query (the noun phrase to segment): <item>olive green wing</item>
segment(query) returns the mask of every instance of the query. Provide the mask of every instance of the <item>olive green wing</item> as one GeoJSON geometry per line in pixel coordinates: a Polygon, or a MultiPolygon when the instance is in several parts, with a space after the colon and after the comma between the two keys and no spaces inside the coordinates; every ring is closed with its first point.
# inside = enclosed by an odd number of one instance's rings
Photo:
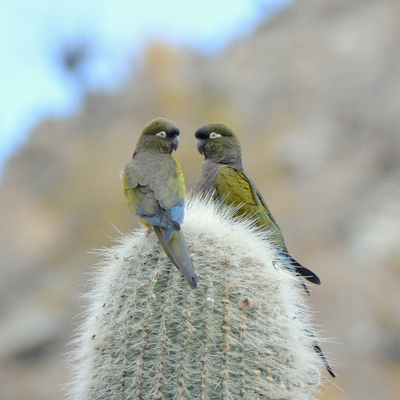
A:
{"type": "MultiPolygon", "coordinates": [[[[224,198],[227,203],[238,208],[236,215],[248,215],[253,218],[257,226],[267,231],[273,243],[280,254],[287,261],[286,268],[296,275],[300,275],[312,282],[316,284],[320,284],[320,280],[316,274],[304,267],[293,258],[287,251],[282,234],[265,201],[260,193],[250,179],[248,179],[244,173],[231,167],[221,167],[214,182],[214,186],[221,198],[224,198]]],[[[305,284],[301,281],[302,286],[308,294],[310,294],[305,284]]]]}
{"type": "Polygon", "coordinates": [[[121,184],[125,199],[125,200],[133,214],[137,214],[139,208],[142,215],[152,215],[157,213],[159,207],[150,187],[150,181],[142,166],[133,161],[131,163],[127,164],[123,172],[121,184]]]}
{"type": "Polygon", "coordinates": [[[186,193],[183,174],[181,169],[176,159],[169,155],[161,157],[151,153],[146,153],[134,158],[125,168],[122,178],[122,189],[124,193],[126,202],[133,213],[138,216],[143,218],[149,225],[165,228],[165,239],[168,241],[172,236],[175,231],[179,230],[184,217],[184,201],[186,193]]]}
{"type": "Polygon", "coordinates": [[[279,250],[283,252],[288,252],[280,229],[277,223],[269,209],[264,199],[259,191],[250,180],[250,184],[251,184],[256,197],[261,204],[263,211],[261,212],[262,216],[261,217],[263,226],[268,226],[269,231],[270,229],[271,236],[276,246],[279,250]]]}
{"type": "Polygon", "coordinates": [[[137,162],[134,160],[125,167],[122,176],[122,190],[124,194],[126,202],[133,213],[136,214],[138,210],[141,215],[149,216],[156,214],[161,208],[167,210],[172,208],[177,205],[182,205],[186,196],[186,188],[182,171],[175,157],[167,156],[152,165],[151,163],[145,164],[137,162]]]}
{"type": "MultiPolygon", "coordinates": [[[[319,277],[315,273],[310,270],[306,268],[290,255],[284,243],[283,237],[279,228],[274,219],[272,215],[269,211],[264,199],[258,190],[256,188],[256,194],[269,216],[273,222],[275,227],[279,232],[279,236],[275,233],[274,240],[281,244],[277,248],[281,251],[284,256],[288,258],[290,265],[289,270],[292,270],[292,267],[296,272],[296,273],[302,276],[309,281],[315,284],[321,284],[319,277]]],[[[302,284],[308,294],[310,294],[306,286],[302,284]]]]}
{"type": "Polygon", "coordinates": [[[249,215],[255,222],[257,226],[267,231],[279,250],[286,251],[281,232],[261,195],[249,178],[242,172],[236,169],[229,167],[221,167],[214,181],[214,186],[221,198],[224,198],[227,203],[238,208],[236,215],[249,215]]]}
{"type": "Polygon", "coordinates": [[[154,196],[157,200],[162,208],[167,210],[184,203],[186,196],[186,188],[183,175],[182,170],[177,160],[171,156],[165,156],[155,166],[155,171],[152,173],[149,185],[154,192],[154,196]]]}

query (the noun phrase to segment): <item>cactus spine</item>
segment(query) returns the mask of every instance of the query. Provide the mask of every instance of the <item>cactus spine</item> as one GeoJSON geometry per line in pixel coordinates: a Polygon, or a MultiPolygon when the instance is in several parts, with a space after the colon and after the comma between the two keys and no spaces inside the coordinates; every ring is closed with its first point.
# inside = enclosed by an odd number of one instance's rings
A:
{"type": "Polygon", "coordinates": [[[143,229],[120,237],[118,246],[103,251],[103,260],[93,279],[93,287],[88,296],[90,304],[75,344],[76,348],[71,358],[74,370],[74,377],[68,395],[72,400],[185,399],[218,400],[222,399],[311,400],[320,383],[321,364],[313,349],[309,335],[310,315],[296,278],[280,265],[274,250],[261,234],[252,228],[249,221],[233,221],[229,216],[230,211],[201,199],[194,198],[188,204],[183,231],[199,280],[199,289],[191,290],[183,277],[165,256],[153,233],[147,234],[143,229]]]}

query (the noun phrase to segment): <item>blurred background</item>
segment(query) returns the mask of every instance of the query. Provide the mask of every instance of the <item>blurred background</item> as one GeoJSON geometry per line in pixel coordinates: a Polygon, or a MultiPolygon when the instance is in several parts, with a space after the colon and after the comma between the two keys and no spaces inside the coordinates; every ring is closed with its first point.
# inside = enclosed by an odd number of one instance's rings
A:
{"type": "Polygon", "coordinates": [[[320,398],[332,400],[392,400],[400,398],[400,3],[396,0],[233,0],[207,1],[63,0],[19,1],[5,0],[0,3],[0,152],[1,174],[0,199],[0,396],[2,400],[51,400],[63,398],[62,387],[69,380],[64,357],[84,303],[79,296],[89,289],[85,283],[97,260],[92,250],[113,245],[113,238],[137,225],[125,204],[120,188],[119,172],[130,159],[142,127],[157,115],[171,118],[181,129],[181,146],[176,154],[184,170],[188,190],[195,186],[202,158],[196,151],[193,133],[203,123],[221,120],[235,129],[243,145],[244,167],[264,195],[285,236],[288,248],[299,261],[319,275],[323,285],[312,287],[311,305],[318,313],[315,320],[331,343],[323,343],[323,350],[334,363],[338,378],[321,388],[320,398]]]}

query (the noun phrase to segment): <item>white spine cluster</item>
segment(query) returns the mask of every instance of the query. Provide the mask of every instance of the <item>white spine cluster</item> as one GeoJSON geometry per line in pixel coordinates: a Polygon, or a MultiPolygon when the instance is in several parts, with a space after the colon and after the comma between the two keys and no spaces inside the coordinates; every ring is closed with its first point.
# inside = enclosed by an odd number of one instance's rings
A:
{"type": "Polygon", "coordinates": [[[71,359],[74,370],[74,379],[70,386],[69,397],[74,400],[183,399],[312,400],[320,382],[320,372],[323,367],[314,350],[309,336],[310,314],[303,300],[302,289],[296,278],[281,266],[273,248],[247,221],[235,221],[229,218],[229,211],[205,200],[195,198],[189,201],[183,231],[199,281],[198,289],[191,290],[183,277],[164,254],[153,232],[149,235],[140,230],[121,237],[117,246],[104,251],[103,260],[94,277],[86,318],[81,327],[71,359]]]}

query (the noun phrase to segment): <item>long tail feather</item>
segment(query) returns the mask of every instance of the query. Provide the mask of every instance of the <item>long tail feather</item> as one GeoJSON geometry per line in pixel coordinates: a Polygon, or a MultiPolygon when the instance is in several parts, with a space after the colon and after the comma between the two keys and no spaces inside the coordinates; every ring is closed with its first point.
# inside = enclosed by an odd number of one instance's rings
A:
{"type": "Polygon", "coordinates": [[[317,341],[315,340],[313,343],[313,347],[316,353],[319,355],[323,362],[325,367],[330,375],[331,375],[331,377],[335,378],[336,376],[328,362],[319,345],[317,341]]]}
{"type": "MultiPolygon", "coordinates": [[[[322,283],[319,278],[315,273],[308,269],[304,267],[288,253],[283,251],[279,251],[281,255],[288,260],[285,266],[293,273],[298,276],[304,278],[310,282],[318,285],[322,283]]],[[[301,281],[301,284],[308,295],[310,294],[307,287],[304,282],[301,281]]]]}
{"type": "Polygon", "coordinates": [[[308,269],[303,266],[298,262],[291,256],[289,256],[291,265],[295,268],[297,273],[309,281],[320,286],[321,282],[319,278],[315,273],[308,269]]]}
{"type": "Polygon", "coordinates": [[[322,350],[314,334],[311,329],[310,327],[307,331],[312,341],[312,345],[315,351],[321,359],[324,365],[331,377],[335,378],[336,376],[331,367],[322,350]]]}
{"type": "Polygon", "coordinates": [[[165,240],[163,230],[163,229],[154,225],[154,230],[161,245],[164,251],[168,257],[177,268],[184,276],[187,280],[191,288],[194,289],[197,287],[197,277],[194,271],[194,268],[189,255],[183,236],[181,232],[177,231],[172,238],[168,241],[165,240]]]}

